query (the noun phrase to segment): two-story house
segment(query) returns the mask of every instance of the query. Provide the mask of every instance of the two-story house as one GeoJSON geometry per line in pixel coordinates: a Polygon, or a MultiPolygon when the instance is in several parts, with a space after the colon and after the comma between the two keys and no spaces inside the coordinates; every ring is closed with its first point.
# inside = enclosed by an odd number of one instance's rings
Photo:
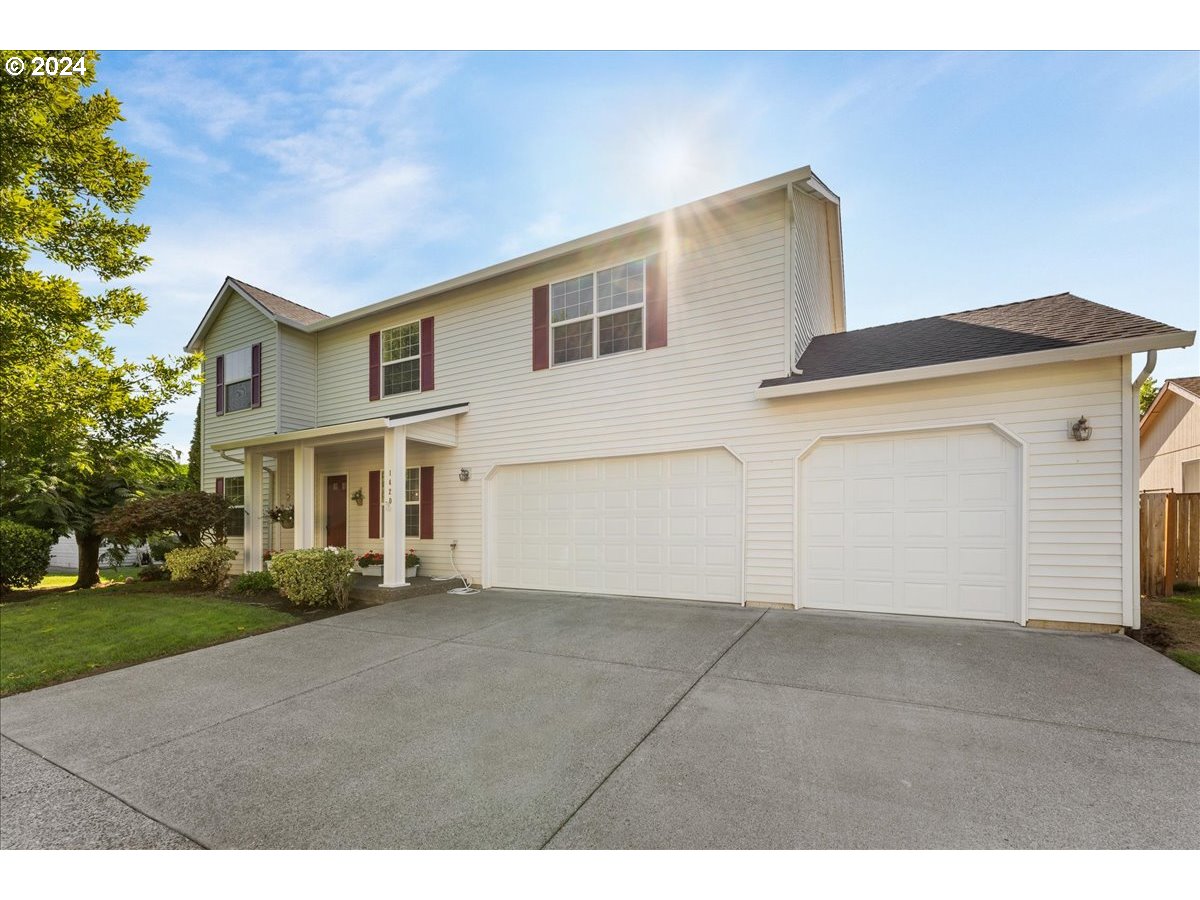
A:
{"type": "Polygon", "coordinates": [[[1137,626],[1137,434],[1133,353],[1190,345],[1195,334],[1065,294],[859,330],[846,331],[839,199],[806,167],[331,317],[228,277],[187,347],[205,353],[202,429],[204,486],[244,504],[244,529],[230,537],[246,570],[260,569],[263,549],[335,545],[384,552],[384,586],[404,584],[403,551],[416,549],[425,574],[461,573],[486,586],[1045,623],[1137,626]],[[264,507],[295,507],[293,528],[265,518],[264,507]]]}

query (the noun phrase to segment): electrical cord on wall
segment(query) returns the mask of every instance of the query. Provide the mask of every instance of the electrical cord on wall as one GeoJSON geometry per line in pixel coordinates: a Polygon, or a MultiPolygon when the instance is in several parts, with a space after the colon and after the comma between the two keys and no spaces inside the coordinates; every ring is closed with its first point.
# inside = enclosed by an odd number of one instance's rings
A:
{"type": "Polygon", "coordinates": [[[451,589],[446,593],[458,595],[467,595],[480,593],[479,589],[472,588],[467,577],[460,572],[454,560],[454,551],[457,541],[451,542],[450,553],[450,561],[455,573],[455,576],[447,576],[437,577],[430,579],[436,582],[443,581],[449,581],[461,579],[463,583],[461,587],[451,589]]]}

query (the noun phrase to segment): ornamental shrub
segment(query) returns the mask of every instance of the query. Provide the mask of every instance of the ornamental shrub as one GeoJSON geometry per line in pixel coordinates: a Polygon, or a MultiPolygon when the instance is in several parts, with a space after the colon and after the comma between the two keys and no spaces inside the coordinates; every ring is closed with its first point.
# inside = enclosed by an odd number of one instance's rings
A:
{"type": "Polygon", "coordinates": [[[13,587],[32,587],[40,583],[49,566],[50,551],[55,539],[51,533],[4,519],[0,519],[0,593],[6,592],[13,587]]]}
{"type": "Polygon", "coordinates": [[[255,593],[274,590],[276,586],[274,578],[270,571],[263,570],[254,572],[246,572],[236,578],[233,583],[232,590],[238,593],[255,593]]]}
{"type": "Polygon", "coordinates": [[[233,550],[224,545],[215,546],[184,547],[165,553],[165,564],[170,573],[172,581],[181,581],[190,582],[207,589],[218,589],[227,577],[231,562],[237,556],[233,550]]]}
{"type": "Polygon", "coordinates": [[[152,563],[139,568],[137,576],[138,580],[143,582],[168,580],[170,577],[168,570],[162,565],[152,563]]]}
{"type": "Polygon", "coordinates": [[[296,550],[277,553],[272,558],[271,573],[281,594],[297,605],[308,606],[347,606],[353,581],[354,553],[347,548],[332,548],[296,550]]]}

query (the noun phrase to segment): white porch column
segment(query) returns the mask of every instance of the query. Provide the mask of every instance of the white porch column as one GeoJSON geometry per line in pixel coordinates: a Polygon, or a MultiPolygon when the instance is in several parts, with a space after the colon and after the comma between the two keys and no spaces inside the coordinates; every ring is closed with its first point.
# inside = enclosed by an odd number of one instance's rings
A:
{"type": "Polygon", "coordinates": [[[261,452],[245,449],[244,454],[244,488],[245,522],[242,559],[243,571],[248,572],[260,571],[263,567],[262,555],[263,551],[263,456],[261,452]]]}
{"type": "Polygon", "coordinates": [[[404,426],[384,428],[384,457],[382,493],[383,543],[384,565],[382,587],[406,587],[404,559],[406,549],[405,520],[406,430],[404,426]]]}
{"type": "Polygon", "coordinates": [[[294,549],[313,548],[315,528],[315,448],[301,444],[294,449],[293,473],[294,487],[294,549]]]}

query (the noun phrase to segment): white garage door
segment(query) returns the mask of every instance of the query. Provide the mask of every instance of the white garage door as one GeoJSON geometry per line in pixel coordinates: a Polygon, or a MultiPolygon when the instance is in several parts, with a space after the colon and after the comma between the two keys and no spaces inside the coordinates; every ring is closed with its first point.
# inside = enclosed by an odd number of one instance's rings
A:
{"type": "Polygon", "coordinates": [[[800,605],[808,607],[1014,621],[1019,617],[1019,451],[1011,442],[989,427],[822,440],[800,463],[800,605]]]}
{"type": "Polygon", "coordinates": [[[736,602],[741,600],[742,464],[724,449],[705,450],[500,467],[489,480],[488,517],[491,581],[494,586],[736,602]]]}

